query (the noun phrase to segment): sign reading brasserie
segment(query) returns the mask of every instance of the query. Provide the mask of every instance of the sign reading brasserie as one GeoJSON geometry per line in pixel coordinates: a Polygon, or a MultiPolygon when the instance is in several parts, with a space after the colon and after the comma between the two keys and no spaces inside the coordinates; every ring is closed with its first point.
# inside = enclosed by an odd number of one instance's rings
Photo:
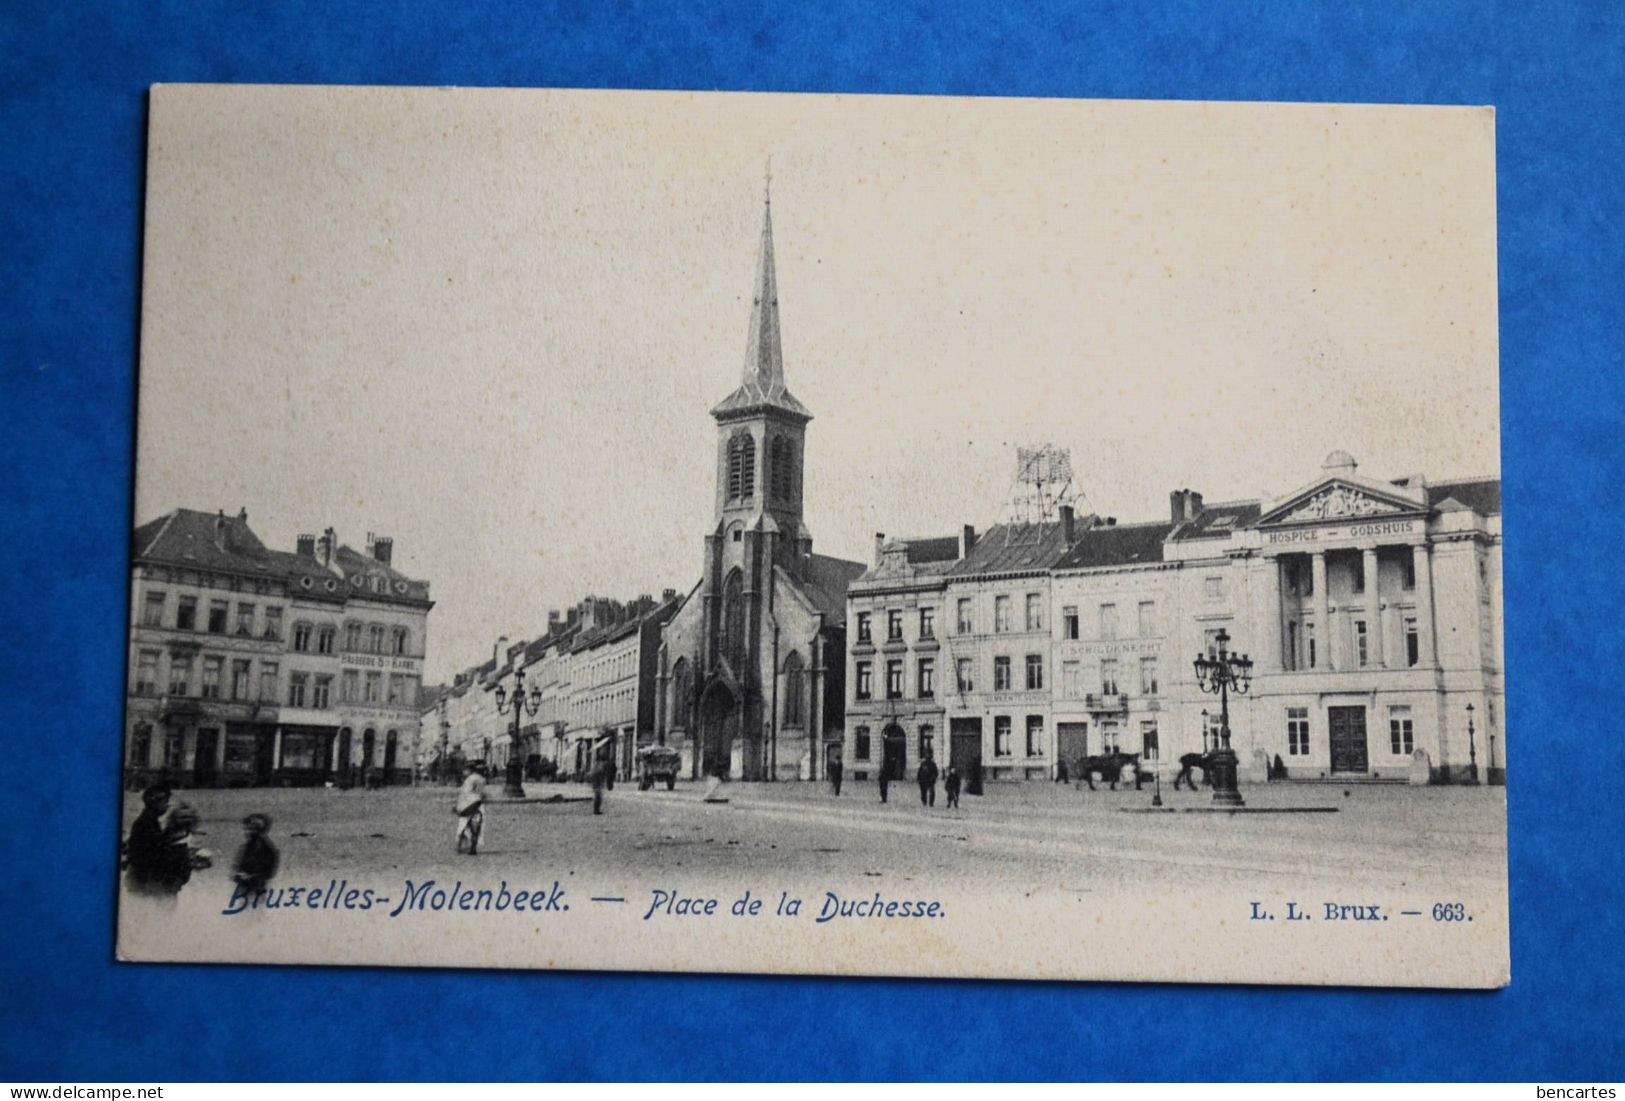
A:
{"type": "Polygon", "coordinates": [[[342,657],[342,665],[349,667],[358,667],[389,670],[401,672],[414,673],[418,672],[420,663],[419,659],[407,657],[390,657],[375,655],[344,653],[342,657]]]}

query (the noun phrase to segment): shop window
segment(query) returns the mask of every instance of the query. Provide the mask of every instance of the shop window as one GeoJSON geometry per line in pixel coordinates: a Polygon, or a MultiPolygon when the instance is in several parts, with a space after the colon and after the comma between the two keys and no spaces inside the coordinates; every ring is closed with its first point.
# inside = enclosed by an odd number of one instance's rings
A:
{"type": "Polygon", "coordinates": [[[1031,757],[1044,756],[1044,721],[1042,716],[1031,715],[1026,718],[1026,756],[1031,757]]]}
{"type": "Polygon", "coordinates": [[[1011,755],[1011,716],[994,716],[994,756],[999,757],[1007,757],[1011,755]]]}

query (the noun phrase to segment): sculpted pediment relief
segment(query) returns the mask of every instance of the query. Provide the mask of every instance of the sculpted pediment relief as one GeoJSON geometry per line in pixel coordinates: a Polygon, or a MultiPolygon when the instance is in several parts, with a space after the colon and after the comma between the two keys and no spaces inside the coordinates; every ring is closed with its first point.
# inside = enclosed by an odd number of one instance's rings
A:
{"type": "Polygon", "coordinates": [[[1415,506],[1403,506],[1344,484],[1334,484],[1325,487],[1273,513],[1264,522],[1271,524],[1313,523],[1418,512],[1415,506]]]}

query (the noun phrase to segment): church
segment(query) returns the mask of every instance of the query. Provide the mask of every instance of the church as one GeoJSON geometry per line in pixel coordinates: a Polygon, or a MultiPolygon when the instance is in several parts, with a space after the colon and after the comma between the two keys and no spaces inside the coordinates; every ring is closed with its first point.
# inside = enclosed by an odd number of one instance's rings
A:
{"type": "Polygon", "coordinates": [[[787,389],[783,360],[769,196],[766,200],[741,384],[710,411],[717,425],[713,524],[704,541],[703,573],[664,628],[658,658],[655,741],[680,749],[684,776],[754,780],[823,778],[828,754],[839,752],[844,727],[845,607],[848,583],[865,571],[865,564],[816,554],[804,516],[806,437],[812,414],[787,389]]]}

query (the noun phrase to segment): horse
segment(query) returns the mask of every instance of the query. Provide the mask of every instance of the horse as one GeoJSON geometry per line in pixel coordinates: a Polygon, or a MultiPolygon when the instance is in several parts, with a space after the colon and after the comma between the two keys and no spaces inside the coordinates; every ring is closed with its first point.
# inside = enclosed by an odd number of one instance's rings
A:
{"type": "Polygon", "coordinates": [[[1140,790],[1144,780],[1144,775],[1140,767],[1140,755],[1123,753],[1114,751],[1103,755],[1081,757],[1078,762],[1078,773],[1088,784],[1090,790],[1094,791],[1093,773],[1099,771],[1104,779],[1109,781],[1110,789],[1116,791],[1123,767],[1132,767],[1134,771],[1136,790],[1140,790]]]}
{"type": "Polygon", "coordinates": [[[1193,791],[1197,789],[1191,774],[1193,769],[1201,769],[1203,776],[1203,786],[1211,786],[1210,774],[1214,756],[1212,751],[1198,753],[1186,753],[1179,758],[1180,769],[1175,779],[1173,787],[1178,790],[1182,782],[1193,791]]]}

